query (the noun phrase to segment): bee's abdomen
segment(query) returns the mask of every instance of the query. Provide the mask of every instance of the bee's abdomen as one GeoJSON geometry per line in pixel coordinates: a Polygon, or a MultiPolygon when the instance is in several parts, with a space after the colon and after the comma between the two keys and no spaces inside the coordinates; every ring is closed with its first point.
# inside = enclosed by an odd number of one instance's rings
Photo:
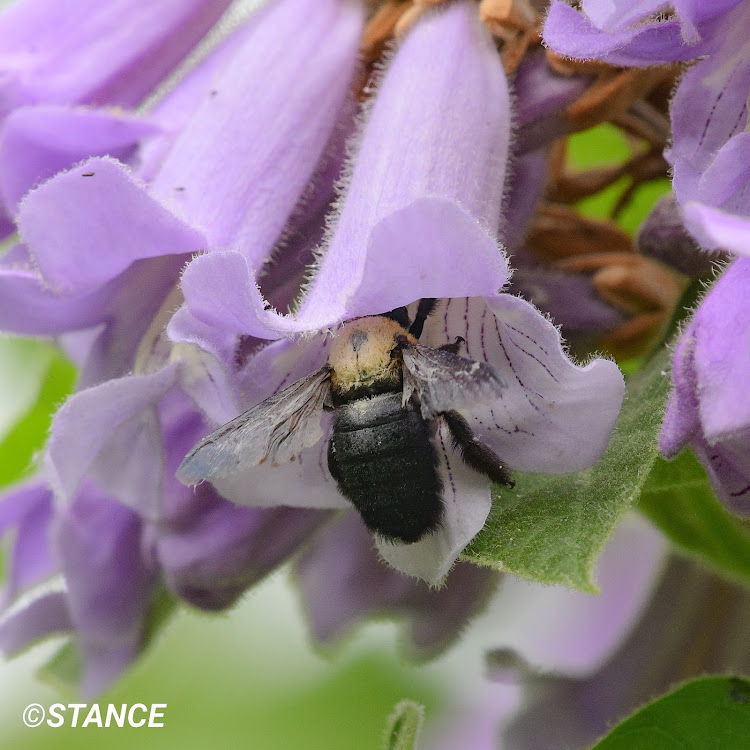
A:
{"type": "Polygon", "coordinates": [[[356,507],[368,528],[388,538],[409,543],[416,541],[439,526],[442,513],[442,483],[439,476],[437,452],[431,440],[429,427],[413,404],[402,407],[402,394],[398,392],[353,401],[337,408],[328,454],[329,468],[341,491],[356,507]]]}

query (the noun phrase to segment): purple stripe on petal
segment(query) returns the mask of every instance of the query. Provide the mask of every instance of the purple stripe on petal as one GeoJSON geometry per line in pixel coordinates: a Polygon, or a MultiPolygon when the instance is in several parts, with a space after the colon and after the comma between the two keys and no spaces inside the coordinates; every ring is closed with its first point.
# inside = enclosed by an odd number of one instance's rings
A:
{"type": "Polygon", "coordinates": [[[561,338],[555,326],[524,300],[510,295],[498,295],[486,299],[448,300],[441,314],[427,321],[425,332],[431,342],[452,341],[458,336],[464,337],[467,355],[474,360],[490,362],[508,383],[507,391],[495,404],[466,411],[465,415],[475,433],[514,469],[546,473],[565,473],[587,468],[600,457],[606,446],[623,397],[624,381],[616,365],[604,359],[595,360],[585,366],[576,366],[563,350],[561,338]]]}
{"type": "MultiPolygon", "coordinates": [[[[674,167],[673,187],[682,204],[695,199],[718,206],[727,196],[718,195],[713,199],[711,182],[701,182],[702,175],[729,139],[743,131],[747,122],[747,93],[750,86],[750,42],[745,31],[750,21],[750,6],[745,2],[723,17],[711,40],[710,55],[685,73],[671,103],[673,142],[669,157],[674,167]]],[[[746,195],[743,203],[749,203],[746,195]]],[[[736,204],[726,207],[732,210],[736,204]]]]}

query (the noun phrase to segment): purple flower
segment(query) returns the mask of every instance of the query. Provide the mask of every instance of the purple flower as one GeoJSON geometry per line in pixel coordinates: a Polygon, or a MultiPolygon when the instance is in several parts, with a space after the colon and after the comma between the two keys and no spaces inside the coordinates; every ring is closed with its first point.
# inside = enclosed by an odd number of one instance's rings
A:
{"type": "MultiPolygon", "coordinates": [[[[17,535],[5,599],[9,603],[25,588],[60,572],[66,584],[66,591],[42,596],[8,617],[0,628],[0,647],[10,655],[38,639],[59,632],[70,634],[84,666],[79,689],[89,697],[109,686],[146,646],[149,613],[163,583],[177,597],[203,610],[221,610],[231,605],[248,588],[280,564],[328,518],[326,513],[286,508],[263,510],[237,507],[219,497],[208,484],[194,492],[175,481],[173,473],[188,447],[206,431],[202,419],[186,396],[174,388],[160,400],[150,432],[140,424],[111,428],[122,439],[133,438],[132,451],[122,450],[115,455],[105,436],[97,464],[104,473],[114,460],[127,461],[125,472],[113,472],[115,479],[105,478],[110,488],[123,493],[121,482],[128,469],[149,458],[140,447],[165,452],[162,476],[151,478],[162,486],[160,509],[150,517],[132,510],[96,485],[97,476],[82,479],[66,503],[53,511],[51,491],[44,484],[32,484],[5,497],[0,505],[0,533],[15,526],[17,535]]],[[[65,435],[65,418],[75,418],[80,401],[62,409],[57,435],[65,435]]],[[[127,491],[136,491],[144,485],[136,475],[127,491]]]]}
{"type": "MultiPolygon", "coordinates": [[[[493,237],[499,220],[509,129],[509,105],[505,79],[494,48],[470,3],[455,3],[420,20],[399,49],[381,83],[361,139],[342,207],[313,276],[294,314],[284,316],[269,308],[257,290],[255,270],[241,252],[210,253],[192,260],[181,280],[187,306],[170,322],[170,336],[179,341],[197,320],[218,330],[274,341],[249,358],[239,382],[248,404],[255,404],[325,364],[329,345],[325,330],[355,317],[381,314],[423,298],[443,298],[436,312],[427,319],[421,342],[434,348],[463,337],[469,359],[489,362],[508,384],[507,395],[491,405],[463,411],[474,433],[512,468],[525,471],[570,472],[590,466],[602,453],[622,399],[623,381],[615,365],[599,359],[579,368],[566,357],[556,328],[524,300],[496,292],[507,282],[507,267],[493,237]],[[307,334],[295,342],[286,337],[307,334]]],[[[376,542],[383,558],[397,569],[435,584],[442,581],[465,545],[483,526],[491,505],[489,480],[468,468],[453,449],[443,425],[436,436],[443,483],[445,514],[440,530],[414,544],[376,542]]],[[[327,443],[321,427],[319,441],[301,452],[299,460],[280,466],[251,466],[214,482],[222,495],[238,503],[258,506],[295,505],[324,508],[350,508],[325,467],[327,443]]]]}
{"type": "Polygon", "coordinates": [[[144,99],[196,45],[229,6],[229,1],[175,0],[148,5],[128,0],[101,3],[85,0],[66,6],[47,0],[23,0],[4,10],[0,17],[0,62],[3,72],[0,96],[0,197],[4,214],[0,231],[10,235],[18,203],[28,189],[88,156],[108,153],[126,159],[141,138],[154,132],[155,126],[148,121],[111,110],[89,108],[112,106],[132,108],[144,99]]]}
{"type": "Polygon", "coordinates": [[[3,528],[20,530],[14,558],[13,591],[54,571],[62,572],[68,590],[33,602],[4,623],[3,644],[12,652],[45,633],[69,630],[84,661],[83,691],[91,694],[109,683],[144,648],[146,619],[161,580],[177,595],[204,610],[228,607],[245,589],[283,561],[328,517],[328,513],[284,508],[268,510],[236,508],[207,486],[196,493],[174,480],[174,471],[190,446],[207,431],[201,414],[187,394],[219,414],[235,407],[225,372],[233,367],[235,338],[212,341],[211,356],[185,343],[173,348],[159,335],[174,308],[179,306],[178,273],[191,253],[221,244],[240,247],[259,264],[270,253],[305,192],[304,210],[318,214],[325,186],[307,191],[309,179],[331,169],[326,149],[342,137],[337,128],[354,69],[363,11],[350,0],[284,0],[271,5],[228,40],[154,109],[162,133],[142,150],[140,167],[149,187],[111,158],[93,159],[33,190],[23,202],[18,222],[25,245],[16,246],[4,257],[2,323],[13,331],[63,334],[83,363],[79,390],[56,415],[40,481],[18,500],[14,494],[3,500],[3,528]],[[54,490],[59,507],[52,515],[47,486],[54,490]],[[98,527],[111,519],[106,536],[98,527]]]}
{"type": "MultiPolygon", "coordinates": [[[[750,59],[746,29],[750,20],[750,3],[745,0],[706,4],[693,2],[675,3],[676,18],[662,23],[648,16],[662,4],[592,3],[583,3],[588,20],[560,2],[553,5],[545,27],[545,39],[558,51],[577,56],[594,56],[620,65],[647,64],[702,57],[682,78],[671,105],[673,143],[668,156],[674,168],[673,186],[685,226],[705,250],[723,250],[742,257],[750,253],[750,200],[748,190],[748,95],[750,91],[750,59]]],[[[748,381],[747,332],[750,321],[747,302],[748,266],[744,259],[731,265],[700,305],[676,347],[673,374],[674,386],[661,437],[661,451],[670,458],[689,443],[704,464],[717,494],[735,513],[750,514],[750,454],[746,448],[750,434],[750,406],[744,396],[748,381]]],[[[680,239],[686,265],[695,257],[694,247],[680,239]]]]}
{"type": "Polygon", "coordinates": [[[748,395],[748,374],[750,370],[750,303],[747,298],[750,285],[750,259],[738,259],[728,268],[703,300],[681,337],[676,349],[673,369],[674,389],[665,418],[661,440],[661,450],[668,457],[674,456],[688,443],[706,468],[716,493],[731,510],[744,515],[750,515],[750,399],[748,395]]]}
{"type": "Polygon", "coordinates": [[[618,65],[648,65],[703,58],[684,74],[671,103],[672,145],[666,155],[673,167],[673,185],[676,196],[685,213],[688,226],[705,249],[717,249],[730,231],[736,231],[736,218],[750,215],[747,189],[748,175],[747,100],[750,89],[750,58],[745,30],[750,20],[750,4],[745,0],[705,3],[689,0],[673,3],[676,14],[669,20],[661,21],[653,14],[667,4],[660,2],[631,3],[591,1],[582,5],[587,18],[560,1],[553,3],[544,28],[544,39],[557,52],[579,58],[595,58],[618,65]],[[725,225],[712,231],[707,225],[713,222],[725,225]]]}

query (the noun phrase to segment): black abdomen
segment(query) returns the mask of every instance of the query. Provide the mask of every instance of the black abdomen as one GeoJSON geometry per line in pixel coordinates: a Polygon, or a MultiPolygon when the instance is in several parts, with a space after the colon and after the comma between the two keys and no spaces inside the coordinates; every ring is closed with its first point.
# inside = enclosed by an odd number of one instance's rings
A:
{"type": "Polygon", "coordinates": [[[328,451],[329,468],[341,491],[356,507],[369,529],[385,537],[409,543],[416,541],[439,526],[442,513],[442,484],[438,471],[438,456],[431,439],[429,425],[411,402],[402,408],[402,393],[398,392],[357,399],[336,408],[333,431],[328,451]]]}

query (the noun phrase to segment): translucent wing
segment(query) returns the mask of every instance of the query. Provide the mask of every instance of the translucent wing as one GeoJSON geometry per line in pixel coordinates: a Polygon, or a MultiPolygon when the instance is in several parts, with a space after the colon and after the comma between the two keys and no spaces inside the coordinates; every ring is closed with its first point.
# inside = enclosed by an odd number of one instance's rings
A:
{"type": "Polygon", "coordinates": [[[323,368],[286,388],[250,409],[213,432],[197,444],[188,454],[177,471],[177,478],[185,484],[196,484],[204,480],[211,481],[226,476],[241,467],[260,464],[268,460],[274,463],[290,460],[304,448],[313,445],[323,438],[324,432],[321,422],[321,412],[329,391],[329,368],[323,368]]]}
{"type": "Polygon", "coordinates": [[[403,394],[404,404],[415,392],[420,400],[422,417],[426,419],[434,418],[439,413],[493,402],[500,398],[507,385],[503,377],[488,364],[468,359],[446,350],[421,346],[417,344],[403,343],[402,348],[404,368],[403,375],[403,394]]]}

